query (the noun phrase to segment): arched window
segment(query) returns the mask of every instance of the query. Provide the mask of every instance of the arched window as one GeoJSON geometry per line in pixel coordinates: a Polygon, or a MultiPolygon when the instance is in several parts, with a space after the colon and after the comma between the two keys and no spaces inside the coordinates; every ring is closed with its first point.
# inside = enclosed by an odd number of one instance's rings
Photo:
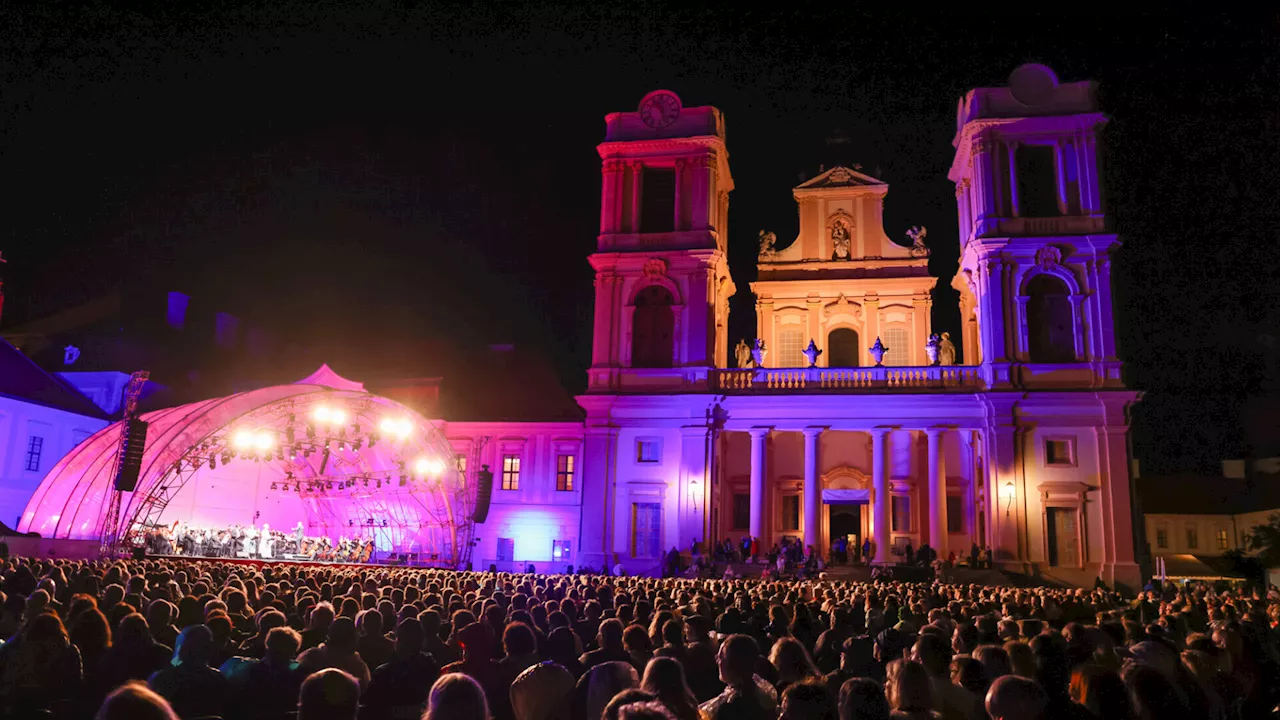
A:
{"type": "Polygon", "coordinates": [[[858,332],[848,328],[838,328],[831,331],[828,336],[826,353],[828,367],[858,367],[860,350],[858,332]]]}
{"type": "Polygon", "coordinates": [[[1062,279],[1048,274],[1039,274],[1027,284],[1026,316],[1029,362],[1075,362],[1075,333],[1069,287],[1062,279]]]}
{"type": "Polygon", "coordinates": [[[672,295],[666,288],[655,285],[644,289],[636,296],[633,320],[631,366],[638,368],[669,368],[673,366],[674,336],[674,316],[672,295]]]}

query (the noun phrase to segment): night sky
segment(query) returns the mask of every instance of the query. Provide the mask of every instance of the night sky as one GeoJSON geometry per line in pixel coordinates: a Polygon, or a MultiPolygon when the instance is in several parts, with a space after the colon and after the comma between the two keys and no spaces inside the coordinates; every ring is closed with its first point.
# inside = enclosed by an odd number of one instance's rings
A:
{"type": "Polygon", "coordinates": [[[1130,385],[1148,393],[1136,414],[1134,444],[1146,472],[1204,468],[1247,451],[1239,408],[1264,387],[1267,338],[1279,338],[1280,276],[1280,51],[1278,14],[1225,16],[1206,6],[1123,16],[1087,5],[1020,16],[980,8],[948,16],[920,3],[863,10],[852,4],[779,3],[769,12],[646,3],[510,4],[325,3],[265,4],[269,9],[186,2],[151,12],[47,3],[0,9],[0,249],[8,259],[4,327],[78,303],[121,284],[191,293],[287,339],[357,349],[374,359],[415,338],[529,344],[550,356],[571,391],[582,390],[590,345],[591,271],[586,262],[598,231],[599,159],[605,113],[632,109],[648,90],[667,87],[690,105],[714,104],[725,113],[735,185],[730,212],[731,262],[737,286],[732,342],[755,331],[750,294],[757,230],[768,227],[788,242],[798,227],[790,188],[825,165],[856,162],[890,184],[884,228],[899,243],[910,225],[927,225],[938,289],[934,327],[954,330],[959,320],[949,283],[958,253],[953,185],[947,179],[957,100],[968,87],[1004,84],[1010,70],[1027,61],[1048,63],[1064,81],[1096,78],[1111,122],[1106,137],[1107,206],[1126,247],[1115,261],[1120,342],[1130,385]]]}

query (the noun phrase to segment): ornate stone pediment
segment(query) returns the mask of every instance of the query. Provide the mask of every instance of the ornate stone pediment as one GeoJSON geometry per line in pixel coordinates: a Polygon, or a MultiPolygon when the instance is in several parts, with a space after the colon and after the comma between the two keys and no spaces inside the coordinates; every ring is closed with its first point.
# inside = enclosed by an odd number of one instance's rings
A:
{"type": "Polygon", "coordinates": [[[825,318],[829,319],[836,315],[840,315],[845,314],[853,316],[856,320],[861,320],[862,316],[862,309],[860,305],[852,302],[842,294],[836,301],[826,306],[823,310],[823,314],[825,318]]]}
{"type": "Polygon", "coordinates": [[[848,465],[842,465],[831,469],[822,475],[822,483],[824,488],[831,489],[867,489],[871,487],[870,476],[858,469],[848,465]]]}
{"type": "Polygon", "coordinates": [[[835,187],[883,186],[885,182],[854,169],[841,166],[837,166],[823,172],[799,185],[797,189],[829,188],[835,187]]]}

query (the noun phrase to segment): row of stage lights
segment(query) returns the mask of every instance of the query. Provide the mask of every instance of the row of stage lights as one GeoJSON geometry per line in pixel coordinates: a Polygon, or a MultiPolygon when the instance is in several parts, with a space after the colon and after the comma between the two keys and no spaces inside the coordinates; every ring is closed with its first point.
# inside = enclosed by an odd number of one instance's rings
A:
{"type": "MultiPolygon", "coordinates": [[[[404,443],[413,434],[414,424],[407,418],[384,417],[379,424],[379,430],[363,438],[359,424],[347,425],[348,415],[345,409],[321,405],[312,410],[312,423],[308,423],[305,431],[309,444],[297,442],[295,436],[295,417],[290,415],[285,434],[285,443],[280,443],[276,431],[243,427],[232,431],[229,446],[221,449],[220,458],[224,466],[237,457],[261,461],[274,459],[284,462],[286,450],[290,461],[295,461],[300,453],[305,458],[318,451],[323,453],[322,467],[326,464],[335,444],[339,453],[349,448],[358,452],[365,444],[371,449],[384,436],[391,442],[404,443]],[[356,437],[347,439],[348,426],[356,437]],[[317,440],[317,434],[324,432],[321,445],[317,440]]],[[[411,469],[414,476],[436,479],[445,472],[445,463],[438,458],[422,456],[414,460],[411,469]]],[[[209,454],[208,468],[216,469],[220,455],[215,448],[201,448],[209,454]]],[[[405,484],[407,477],[401,474],[401,485],[405,484]]],[[[364,485],[368,487],[369,479],[364,478],[364,485]]]]}

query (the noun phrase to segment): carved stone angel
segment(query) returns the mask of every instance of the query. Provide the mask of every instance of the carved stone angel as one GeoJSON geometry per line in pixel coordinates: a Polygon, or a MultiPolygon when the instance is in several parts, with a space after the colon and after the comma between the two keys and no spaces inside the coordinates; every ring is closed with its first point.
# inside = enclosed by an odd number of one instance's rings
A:
{"type": "Polygon", "coordinates": [[[735,356],[738,368],[749,368],[752,364],[752,358],[751,349],[747,344],[744,339],[740,339],[738,344],[735,347],[735,356]]]}
{"type": "Polygon", "coordinates": [[[910,249],[911,256],[917,258],[924,258],[929,257],[930,252],[924,241],[927,235],[927,229],[923,226],[914,226],[906,232],[907,236],[912,240],[912,246],[910,249]]]}
{"type": "Polygon", "coordinates": [[[770,258],[776,253],[776,245],[777,239],[775,233],[761,229],[759,232],[759,256],[761,259],[770,258]]]}

